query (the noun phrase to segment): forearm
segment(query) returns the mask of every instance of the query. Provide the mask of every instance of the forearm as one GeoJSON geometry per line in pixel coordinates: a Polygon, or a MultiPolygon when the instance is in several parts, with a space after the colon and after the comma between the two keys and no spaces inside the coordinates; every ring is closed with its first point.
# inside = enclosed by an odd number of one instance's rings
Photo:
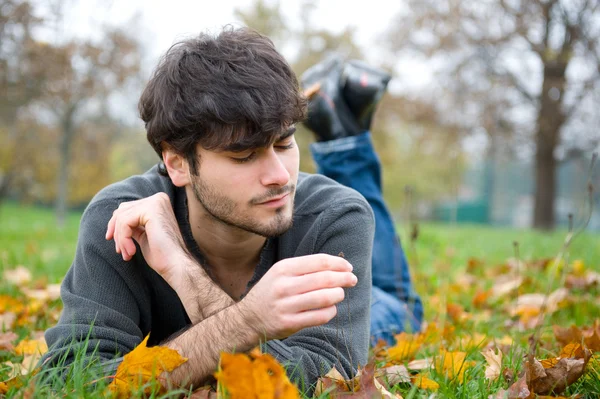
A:
{"type": "Polygon", "coordinates": [[[203,320],[188,330],[174,338],[164,343],[164,345],[178,351],[183,356],[189,360],[176,369],[167,377],[164,383],[180,387],[199,386],[216,371],[221,352],[245,352],[258,345],[261,338],[259,334],[251,328],[252,322],[239,304],[235,304],[203,320]]]}
{"type": "Polygon", "coordinates": [[[236,302],[226,293],[210,278],[201,265],[192,258],[191,255],[186,254],[179,257],[179,261],[184,267],[182,268],[183,272],[180,276],[174,276],[167,280],[180,298],[191,321],[194,325],[223,310],[233,305],[236,302]]]}

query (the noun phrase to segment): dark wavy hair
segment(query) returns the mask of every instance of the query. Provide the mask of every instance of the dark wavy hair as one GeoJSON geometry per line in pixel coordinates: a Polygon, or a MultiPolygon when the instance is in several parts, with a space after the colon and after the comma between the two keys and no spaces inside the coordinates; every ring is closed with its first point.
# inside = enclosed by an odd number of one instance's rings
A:
{"type": "Polygon", "coordinates": [[[270,39],[251,29],[226,27],[216,36],[204,33],[174,44],[162,58],[142,94],[139,103],[140,116],[145,123],[148,140],[162,160],[162,143],[166,143],[188,160],[192,173],[197,175],[197,144],[208,150],[221,150],[233,146],[240,150],[269,146],[291,125],[304,119],[306,115],[306,99],[300,91],[297,78],[284,58],[278,53],[270,39]]]}

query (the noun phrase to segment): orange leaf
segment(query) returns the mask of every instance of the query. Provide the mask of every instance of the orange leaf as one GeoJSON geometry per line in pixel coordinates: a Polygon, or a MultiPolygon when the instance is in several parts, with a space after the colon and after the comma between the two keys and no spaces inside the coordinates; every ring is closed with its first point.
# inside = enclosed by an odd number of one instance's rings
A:
{"type": "Polygon", "coordinates": [[[435,390],[439,389],[439,384],[431,379],[425,375],[420,374],[413,378],[413,384],[417,386],[417,387],[421,389],[432,390],[436,391],[435,390]]]}
{"type": "Polygon", "coordinates": [[[299,399],[298,389],[290,382],[283,368],[271,355],[254,352],[249,356],[245,354],[233,354],[221,352],[220,370],[214,375],[220,385],[227,391],[229,399],[299,399]]]}
{"type": "Polygon", "coordinates": [[[412,360],[419,349],[425,340],[425,336],[421,334],[408,334],[404,332],[395,336],[396,340],[396,345],[387,349],[387,356],[391,362],[401,362],[405,360],[412,360]]]}
{"type": "Polygon", "coordinates": [[[114,379],[107,388],[119,398],[127,398],[131,396],[131,393],[138,391],[141,387],[151,381],[162,373],[172,371],[188,360],[182,356],[175,350],[161,346],[147,347],[148,335],[134,350],[124,356],[123,362],[119,365],[114,379]]]}

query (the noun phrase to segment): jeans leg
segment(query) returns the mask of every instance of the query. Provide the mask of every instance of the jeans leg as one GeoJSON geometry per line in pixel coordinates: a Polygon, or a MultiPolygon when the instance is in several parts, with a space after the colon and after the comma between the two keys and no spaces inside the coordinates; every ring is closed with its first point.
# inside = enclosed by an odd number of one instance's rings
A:
{"type": "Polygon", "coordinates": [[[318,167],[318,172],[356,190],[366,198],[374,212],[376,225],[372,261],[373,286],[398,299],[407,306],[403,331],[409,326],[414,330],[419,328],[423,314],[422,304],[420,298],[413,290],[407,261],[390,214],[384,202],[381,186],[381,165],[372,144],[370,133],[366,132],[363,134],[330,141],[313,143],[310,150],[318,167]]]}

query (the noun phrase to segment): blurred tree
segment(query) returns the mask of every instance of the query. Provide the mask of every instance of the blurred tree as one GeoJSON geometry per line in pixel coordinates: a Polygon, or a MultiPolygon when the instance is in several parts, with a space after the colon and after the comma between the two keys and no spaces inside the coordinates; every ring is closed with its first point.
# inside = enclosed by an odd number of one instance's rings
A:
{"type": "MultiPolygon", "coordinates": [[[[399,208],[405,201],[405,186],[412,186],[422,201],[447,196],[458,183],[464,162],[455,126],[438,118],[437,111],[430,104],[387,93],[374,120],[373,133],[374,144],[383,164],[383,180],[386,199],[391,208],[399,208]]],[[[302,0],[298,19],[289,22],[283,13],[279,2],[268,2],[264,0],[257,0],[244,10],[236,9],[235,14],[242,24],[253,28],[270,37],[281,51],[292,54],[288,58],[298,77],[308,68],[334,52],[346,58],[364,59],[364,55],[355,38],[355,29],[349,26],[338,32],[315,26],[316,1],[302,0]]],[[[301,153],[301,170],[314,172],[315,168],[308,150],[313,135],[300,125],[296,137],[301,153]]]]}
{"type": "MultiPolygon", "coordinates": [[[[594,106],[588,99],[597,94],[600,78],[600,0],[490,0],[475,2],[452,0],[408,0],[404,11],[399,14],[388,36],[389,47],[395,55],[418,54],[431,60],[438,73],[440,90],[450,94],[445,102],[443,95],[427,99],[437,104],[446,117],[469,132],[485,130],[491,137],[512,132],[517,140],[532,140],[535,146],[535,196],[534,227],[546,229],[554,227],[554,201],[556,190],[557,151],[565,137],[566,124],[586,113],[583,105],[594,106]]],[[[592,142],[587,134],[586,140],[579,140],[579,145],[584,146],[592,142]]]]}
{"type": "Polygon", "coordinates": [[[60,226],[64,224],[69,188],[69,175],[73,144],[85,120],[90,118],[90,114],[102,115],[102,119],[110,119],[106,104],[111,94],[127,86],[129,82],[138,78],[141,63],[140,44],[131,35],[120,29],[107,29],[102,40],[96,43],[89,41],[81,42],[74,40],[54,46],[49,46],[43,63],[46,67],[48,79],[40,105],[53,116],[61,132],[59,143],[59,160],[56,195],[56,209],[57,221],[60,226]]]}
{"type": "Polygon", "coordinates": [[[0,90],[3,94],[0,98],[0,127],[3,131],[2,152],[0,159],[0,204],[8,193],[18,171],[19,165],[26,163],[24,148],[27,140],[31,139],[29,132],[19,130],[18,122],[22,115],[25,108],[42,93],[41,87],[45,77],[45,66],[39,62],[39,54],[44,46],[33,39],[32,31],[42,23],[42,19],[34,15],[33,8],[29,1],[9,0],[0,0],[0,90]]]}

